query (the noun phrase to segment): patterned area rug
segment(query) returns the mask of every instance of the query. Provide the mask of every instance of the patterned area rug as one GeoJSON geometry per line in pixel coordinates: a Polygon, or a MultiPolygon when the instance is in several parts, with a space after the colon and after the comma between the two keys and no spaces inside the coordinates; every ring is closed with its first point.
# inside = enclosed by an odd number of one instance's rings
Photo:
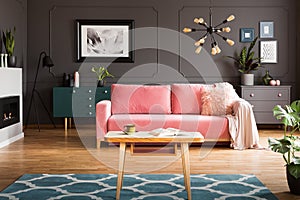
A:
{"type": "MultiPolygon", "coordinates": [[[[26,174],[0,193],[0,200],[8,199],[33,200],[51,199],[76,200],[102,199],[105,200],[115,199],[116,185],[117,176],[113,174],[66,174],[62,175],[38,174],[26,174]]],[[[278,199],[253,175],[191,175],[192,198],[195,200],[199,199],[206,200],[273,200],[278,199]]],[[[123,187],[121,193],[121,200],[137,200],[141,199],[146,200],[182,200],[187,199],[187,194],[184,185],[183,175],[171,174],[134,174],[132,175],[125,175],[123,181],[123,187]]]]}

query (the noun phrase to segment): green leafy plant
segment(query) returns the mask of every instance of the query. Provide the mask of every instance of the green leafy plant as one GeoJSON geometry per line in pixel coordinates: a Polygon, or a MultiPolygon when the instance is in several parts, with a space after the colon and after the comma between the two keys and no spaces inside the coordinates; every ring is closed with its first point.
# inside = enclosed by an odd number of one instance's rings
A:
{"type": "Polygon", "coordinates": [[[300,137],[294,135],[295,132],[300,130],[300,99],[295,101],[290,104],[292,105],[286,105],[284,108],[277,104],[273,109],[273,113],[276,118],[281,121],[284,126],[284,134],[283,138],[279,139],[271,138],[268,139],[269,146],[272,151],[277,152],[283,155],[283,158],[286,163],[287,168],[290,174],[296,178],[296,179],[300,178],[300,158],[295,153],[300,151],[300,137]]]}
{"type": "Polygon", "coordinates": [[[15,37],[14,37],[16,30],[15,26],[13,30],[13,31],[9,29],[4,32],[3,33],[3,39],[5,48],[8,55],[11,56],[13,55],[15,46],[15,37]]]}
{"type": "Polygon", "coordinates": [[[92,67],[91,71],[95,73],[96,73],[97,77],[99,81],[104,80],[104,78],[109,77],[115,77],[111,74],[110,74],[106,68],[99,66],[101,67],[95,68],[97,67],[92,67]]]}
{"type": "Polygon", "coordinates": [[[242,73],[247,74],[254,70],[257,70],[260,66],[261,68],[261,58],[259,57],[254,57],[255,51],[254,53],[253,49],[257,41],[258,37],[256,37],[251,43],[249,47],[250,48],[244,47],[243,47],[242,51],[241,51],[239,56],[237,57],[229,56],[225,56],[232,59],[237,63],[239,67],[238,71],[242,73]]]}

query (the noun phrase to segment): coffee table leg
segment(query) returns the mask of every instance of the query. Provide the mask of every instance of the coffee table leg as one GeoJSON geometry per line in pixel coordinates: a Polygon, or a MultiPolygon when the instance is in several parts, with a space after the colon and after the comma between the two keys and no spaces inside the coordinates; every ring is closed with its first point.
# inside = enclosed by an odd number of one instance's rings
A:
{"type": "Polygon", "coordinates": [[[187,192],[188,198],[188,200],[192,200],[191,195],[190,176],[190,169],[189,152],[189,147],[188,143],[181,143],[181,153],[183,169],[184,179],[185,187],[187,192]]]}
{"type": "Polygon", "coordinates": [[[123,177],[124,173],[124,168],[126,152],[126,143],[120,143],[119,156],[119,167],[118,172],[117,187],[116,196],[116,200],[119,200],[120,198],[120,194],[122,186],[123,177]]]}

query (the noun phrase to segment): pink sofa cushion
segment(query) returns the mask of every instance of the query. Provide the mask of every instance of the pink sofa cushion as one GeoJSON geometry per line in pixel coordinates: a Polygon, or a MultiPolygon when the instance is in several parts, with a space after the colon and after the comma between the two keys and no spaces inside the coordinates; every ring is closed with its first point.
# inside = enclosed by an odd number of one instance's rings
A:
{"type": "Polygon", "coordinates": [[[228,121],[226,117],[216,116],[211,116],[193,115],[189,114],[185,115],[175,114],[168,115],[148,114],[117,114],[110,117],[108,121],[108,130],[111,131],[123,130],[123,126],[126,124],[136,124],[136,131],[147,131],[159,128],[167,128],[171,127],[186,131],[198,131],[207,139],[219,140],[222,139],[228,141],[230,140],[229,132],[228,127],[228,121]]]}
{"type": "Polygon", "coordinates": [[[111,85],[111,91],[112,113],[115,114],[123,114],[127,113],[136,114],[145,114],[149,113],[158,114],[171,114],[171,96],[170,85],[134,85],[116,84],[111,85]]]}
{"type": "Polygon", "coordinates": [[[200,114],[201,112],[202,101],[201,98],[201,89],[203,86],[203,84],[172,84],[172,113],[177,114],[200,114]]]}
{"type": "Polygon", "coordinates": [[[221,82],[223,83],[216,83],[211,87],[203,87],[202,90],[202,103],[203,101],[201,114],[204,115],[212,115],[216,116],[221,115],[232,114],[232,105],[235,101],[239,99],[239,97],[236,93],[235,90],[232,85],[226,82],[221,82]]]}

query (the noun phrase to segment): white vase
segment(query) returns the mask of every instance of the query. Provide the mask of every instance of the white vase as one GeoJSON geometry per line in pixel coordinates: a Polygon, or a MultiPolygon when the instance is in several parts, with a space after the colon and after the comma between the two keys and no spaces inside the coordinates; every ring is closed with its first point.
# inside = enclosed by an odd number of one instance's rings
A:
{"type": "Polygon", "coordinates": [[[254,85],[254,74],[242,74],[241,77],[241,85],[254,85]]]}

